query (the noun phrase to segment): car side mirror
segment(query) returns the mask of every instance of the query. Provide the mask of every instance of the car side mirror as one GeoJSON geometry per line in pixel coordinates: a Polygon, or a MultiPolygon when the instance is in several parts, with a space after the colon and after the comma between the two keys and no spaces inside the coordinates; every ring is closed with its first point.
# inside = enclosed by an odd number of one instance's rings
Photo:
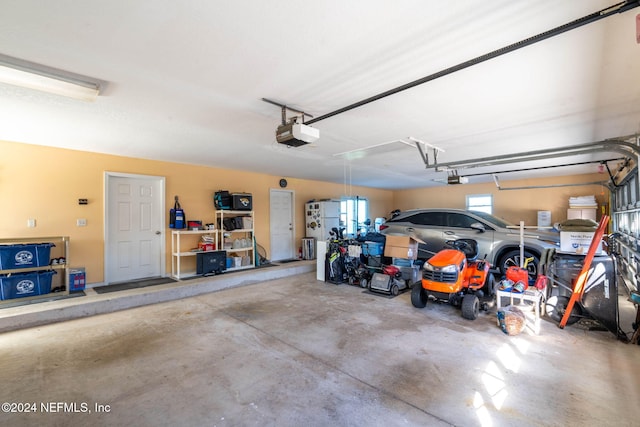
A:
{"type": "Polygon", "coordinates": [[[477,223],[472,223],[470,226],[470,228],[479,232],[480,233],[482,233],[486,231],[486,229],[483,224],[476,222],[477,223]]]}

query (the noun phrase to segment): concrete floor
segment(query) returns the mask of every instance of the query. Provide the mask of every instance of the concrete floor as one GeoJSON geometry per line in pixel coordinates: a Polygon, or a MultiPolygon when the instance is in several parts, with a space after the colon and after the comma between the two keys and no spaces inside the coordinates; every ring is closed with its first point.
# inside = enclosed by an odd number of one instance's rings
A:
{"type": "Polygon", "coordinates": [[[610,332],[587,331],[571,326],[561,331],[553,322],[542,321],[540,336],[527,331],[513,338],[502,333],[495,323],[495,313],[482,313],[476,321],[463,320],[458,309],[446,305],[430,304],[423,310],[412,308],[408,292],[392,299],[363,292],[359,287],[321,283],[312,272],[156,304],[0,334],[0,402],[16,402],[12,409],[31,409],[31,413],[0,412],[0,425],[108,426],[428,426],[449,425],[472,426],[636,426],[640,424],[640,348],[617,341],[610,332]]]}

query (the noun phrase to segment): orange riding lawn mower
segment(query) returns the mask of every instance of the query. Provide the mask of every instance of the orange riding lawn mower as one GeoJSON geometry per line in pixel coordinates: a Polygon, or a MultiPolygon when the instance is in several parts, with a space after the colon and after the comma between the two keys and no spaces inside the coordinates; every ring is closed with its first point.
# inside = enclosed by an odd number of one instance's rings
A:
{"type": "Polygon", "coordinates": [[[495,284],[493,274],[489,273],[490,265],[486,260],[478,260],[478,243],[472,239],[459,239],[445,242],[447,247],[437,253],[423,264],[422,280],[412,286],[411,301],[414,307],[425,308],[430,297],[441,302],[447,302],[456,307],[461,307],[463,317],[474,321],[478,316],[480,309],[488,310],[493,300],[495,284]]]}

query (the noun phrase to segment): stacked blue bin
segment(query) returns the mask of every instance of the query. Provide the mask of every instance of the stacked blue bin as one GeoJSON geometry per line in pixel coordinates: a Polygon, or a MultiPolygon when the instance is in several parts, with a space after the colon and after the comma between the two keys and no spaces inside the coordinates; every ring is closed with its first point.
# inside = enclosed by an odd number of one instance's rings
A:
{"type": "Polygon", "coordinates": [[[28,297],[47,294],[51,292],[52,278],[56,272],[52,270],[47,271],[26,273],[18,273],[7,275],[0,275],[0,299],[3,300],[28,297]]]}
{"type": "MultiPolygon", "coordinates": [[[[9,299],[35,296],[50,293],[51,291],[52,278],[55,272],[51,270],[45,271],[38,271],[4,274],[0,274],[0,299],[4,300],[9,299]]],[[[6,270],[30,268],[45,267],[49,265],[51,247],[56,246],[51,243],[36,243],[34,244],[22,244],[0,245],[0,270],[6,270]]]]}
{"type": "Polygon", "coordinates": [[[24,244],[0,245],[0,270],[40,267],[49,265],[51,247],[56,246],[52,243],[38,243],[36,244],[24,244]]]}
{"type": "Polygon", "coordinates": [[[366,256],[381,256],[384,251],[384,244],[380,242],[365,241],[362,245],[362,253],[366,256]]]}
{"type": "Polygon", "coordinates": [[[367,266],[374,268],[378,268],[382,267],[383,263],[384,243],[380,242],[366,241],[362,243],[362,252],[367,258],[367,266]]]}

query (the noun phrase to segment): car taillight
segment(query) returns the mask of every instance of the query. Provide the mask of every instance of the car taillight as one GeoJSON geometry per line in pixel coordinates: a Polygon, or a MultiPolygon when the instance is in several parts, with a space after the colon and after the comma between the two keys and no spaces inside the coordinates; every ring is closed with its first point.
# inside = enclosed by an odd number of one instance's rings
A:
{"type": "Polygon", "coordinates": [[[389,226],[382,224],[379,226],[379,230],[381,231],[388,228],[389,226]]]}

